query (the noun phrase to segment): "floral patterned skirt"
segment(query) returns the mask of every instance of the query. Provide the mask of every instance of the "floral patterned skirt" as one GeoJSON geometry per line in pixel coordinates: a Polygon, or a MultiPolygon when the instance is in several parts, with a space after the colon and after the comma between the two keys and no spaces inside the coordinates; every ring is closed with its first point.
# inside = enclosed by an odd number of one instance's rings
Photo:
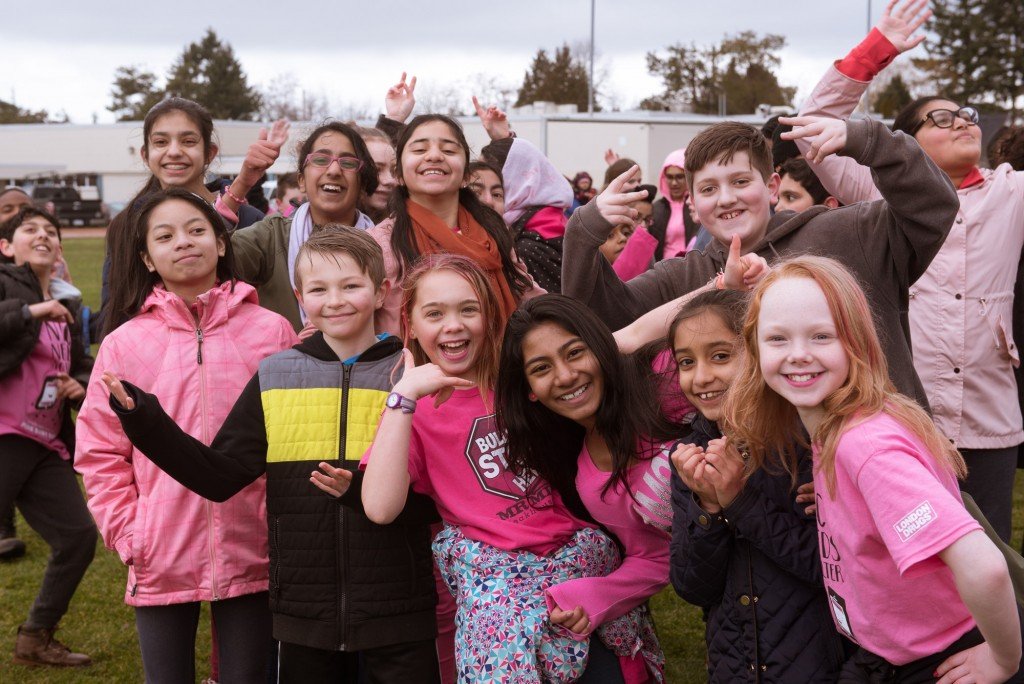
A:
{"type": "MultiPolygon", "coordinates": [[[[586,528],[577,532],[571,540],[548,557],[524,551],[505,551],[465,537],[457,527],[448,526],[435,537],[433,548],[438,567],[457,604],[455,646],[458,681],[469,683],[499,682],[508,683],[573,682],[584,674],[590,641],[576,641],[550,624],[543,591],[549,586],[572,579],[607,575],[621,563],[615,544],[602,531],[586,528]]],[[[652,681],[663,681],[664,660],[648,610],[645,605],[599,627],[596,633],[615,655],[628,658],[641,654],[652,681]]]]}

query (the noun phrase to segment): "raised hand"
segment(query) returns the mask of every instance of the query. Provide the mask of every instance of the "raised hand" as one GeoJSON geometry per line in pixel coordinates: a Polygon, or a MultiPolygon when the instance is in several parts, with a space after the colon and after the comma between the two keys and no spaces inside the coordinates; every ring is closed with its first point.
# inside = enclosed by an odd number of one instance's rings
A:
{"type": "Polygon", "coordinates": [[[793,130],[781,134],[781,139],[788,140],[807,139],[810,143],[810,148],[805,156],[808,161],[814,163],[819,163],[828,156],[844,149],[847,141],[847,125],[845,121],[827,117],[811,116],[779,117],[780,124],[793,126],[793,130]]]}
{"type": "Polygon", "coordinates": [[[901,5],[899,0],[890,0],[882,16],[875,26],[893,45],[901,54],[917,46],[925,40],[925,34],[914,34],[932,15],[928,0],[911,0],[901,5]]]}
{"type": "Polygon", "coordinates": [[[586,612],[581,606],[576,606],[572,611],[564,611],[557,607],[552,607],[549,613],[550,622],[554,625],[560,625],[572,632],[579,634],[584,634],[590,625],[590,619],[586,612]]]}
{"type": "Polygon", "coordinates": [[[620,159],[620,157],[612,148],[608,148],[604,153],[604,157],[605,163],[609,166],[620,159]]]}
{"type": "Polygon", "coordinates": [[[746,481],[746,464],[742,455],[729,441],[728,436],[710,441],[704,457],[708,467],[704,477],[714,489],[718,504],[723,508],[727,507],[732,503],[742,490],[746,481]]]}
{"type": "Polygon", "coordinates": [[[41,302],[35,304],[29,305],[29,311],[33,318],[45,321],[62,321],[68,324],[73,323],[73,317],[69,310],[56,300],[52,299],[41,302]]]}
{"type": "Polygon", "coordinates": [[[507,138],[511,135],[511,130],[506,113],[496,106],[490,106],[485,109],[479,102],[474,94],[472,101],[476,112],[479,117],[484,128],[491,140],[498,140],[507,138]]]}
{"type": "Polygon", "coordinates": [[[457,388],[469,388],[475,386],[472,381],[448,375],[436,364],[428,363],[421,366],[416,366],[411,353],[408,349],[403,349],[404,371],[402,378],[395,384],[393,391],[413,400],[417,400],[425,396],[435,395],[435,406],[439,405],[449,398],[453,390],[457,388]]]}
{"type": "Polygon", "coordinates": [[[407,72],[402,72],[400,81],[388,89],[385,99],[385,109],[387,118],[404,123],[412,112],[416,102],[414,94],[417,80],[414,75],[407,84],[407,72]]]}
{"type": "Polygon", "coordinates": [[[635,224],[639,215],[631,204],[647,197],[646,191],[639,191],[627,192],[623,190],[625,184],[640,173],[639,165],[635,165],[611,181],[607,188],[598,195],[594,200],[601,216],[611,224],[616,225],[628,223],[635,224]]]}
{"type": "Polygon", "coordinates": [[[337,498],[345,494],[351,483],[353,476],[352,472],[343,468],[336,467],[324,462],[319,462],[320,471],[316,470],[312,471],[310,479],[311,483],[323,491],[337,498]]]}
{"type": "Polygon", "coordinates": [[[130,411],[135,409],[135,402],[129,394],[118,377],[113,373],[109,371],[104,371],[101,377],[102,381],[107,387],[111,395],[124,409],[130,411]]]}
{"type": "Polygon", "coordinates": [[[274,163],[280,155],[281,149],[287,140],[290,124],[286,119],[281,119],[273,123],[269,131],[265,128],[261,128],[257,140],[249,146],[239,174],[250,188],[257,183],[262,176],[274,163]]]}
{"type": "Polygon", "coordinates": [[[749,291],[771,270],[765,259],[754,253],[741,254],[741,238],[737,235],[733,235],[726,264],[721,277],[722,281],[721,289],[730,289],[740,291],[749,291]]]}

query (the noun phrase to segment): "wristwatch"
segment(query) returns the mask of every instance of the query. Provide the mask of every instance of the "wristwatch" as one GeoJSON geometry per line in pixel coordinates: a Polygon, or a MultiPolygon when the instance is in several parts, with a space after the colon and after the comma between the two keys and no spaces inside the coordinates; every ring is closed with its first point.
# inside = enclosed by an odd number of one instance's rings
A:
{"type": "Polygon", "coordinates": [[[416,401],[395,392],[391,392],[387,398],[386,403],[387,408],[394,409],[399,409],[406,414],[413,414],[416,408],[416,401]]]}

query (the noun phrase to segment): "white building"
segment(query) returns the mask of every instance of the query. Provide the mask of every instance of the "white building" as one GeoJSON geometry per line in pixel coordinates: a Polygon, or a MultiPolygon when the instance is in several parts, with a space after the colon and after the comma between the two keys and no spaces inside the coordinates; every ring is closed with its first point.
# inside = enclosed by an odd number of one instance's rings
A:
{"type": "MultiPolygon", "coordinates": [[[[96,187],[103,200],[115,206],[130,199],[147,180],[147,172],[140,158],[142,127],[141,121],[109,124],[0,124],[0,185],[29,185],[40,178],[58,176],[77,187],[96,187]]],[[[536,144],[562,173],[570,178],[580,171],[589,171],[597,188],[602,185],[605,168],[604,153],[608,149],[639,162],[645,182],[653,183],[668,152],[686,145],[699,131],[722,118],[702,115],[654,112],[600,113],[594,115],[567,113],[526,114],[521,111],[509,117],[518,136],[536,144]]],[[[210,168],[211,175],[235,175],[239,170],[249,144],[257,138],[262,123],[217,120],[214,133],[221,152],[210,168]]],[[[292,124],[290,138],[279,161],[270,169],[270,176],[296,170],[295,148],[314,125],[307,122],[292,124]]],[[[488,143],[487,137],[476,116],[460,119],[475,154],[488,143]]],[[[766,117],[748,114],[729,118],[760,126],[766,117]]]]}

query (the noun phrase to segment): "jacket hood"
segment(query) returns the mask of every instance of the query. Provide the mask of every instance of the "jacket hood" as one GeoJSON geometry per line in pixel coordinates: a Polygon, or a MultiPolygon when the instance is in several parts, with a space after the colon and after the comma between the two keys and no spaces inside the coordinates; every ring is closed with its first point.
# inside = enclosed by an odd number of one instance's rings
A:
{"type": "MultiPolygon", "coordinates": [[[[338,361],[338,356],[325,340],[322,332],[318,331],[313,335],[297,344],[293,348],[319,360],[326,361],[338,361]]],[[[400,339],[392,334],[382,339],[361,354],[356,363],[380,360],[401,350],[403,345],[400,339]]]]}
{"type": "MultiPolygon", "coordinates": [[[[246,302],[258,305],[258,299],[255,288],[241,281],[225,281],[196,298],[196,306],[200,327],[205,330],[222,324],[227,321],[229,312],[246,302]]],[[[166,290],[163,286],[158,284],[153,289],[140,309],[140,313],[154,312],[170,327],[192,330],[196,327],[195,319],[182,298],[166,290]]]]}
{"type": "MultiPolygon", "coordinates": [[[[754,247],[751,251],[765,257],[770,263],[781,256],[775,248],[774,243],[782,240],[788,235],[801,228],[811,220],[824,212],[829,211],[828,207],[817,205],[798,213],[787,210],[775,213],[770,217],[769,222],[765,235],[754,247]]],[[[728,247],[722,244],[716,239],[712,239],[705,251],[711,255],[714,263],[723,268],[728,256],[728,247]]]]}
{"type": "Polygon", "coordinates": [[[685,169],[685,148],[681,148],[669,153],[666,158],[659,174],[658,188],[661,196],[671,203],[676,203],[670,196],[668,184],[665,178],[665,170],[670,166],[674,166],[685,169]]]}

